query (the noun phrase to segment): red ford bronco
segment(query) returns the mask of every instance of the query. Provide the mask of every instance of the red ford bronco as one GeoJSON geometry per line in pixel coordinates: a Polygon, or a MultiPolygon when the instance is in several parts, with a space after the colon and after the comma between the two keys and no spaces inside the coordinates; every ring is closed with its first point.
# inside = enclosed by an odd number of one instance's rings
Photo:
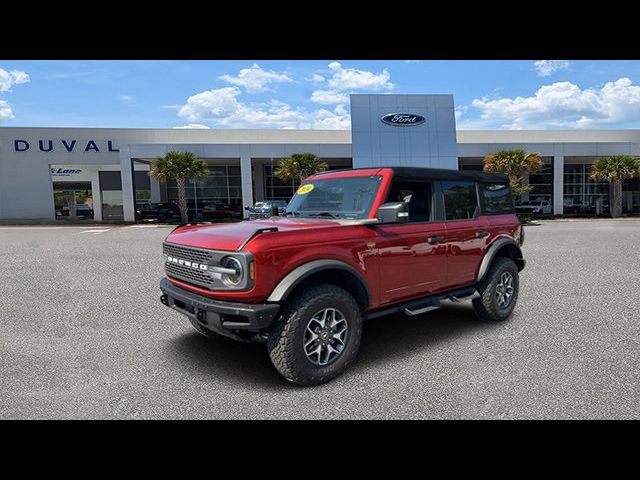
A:
{"type": "Polygon", "coordinates": [[[283,215],[232,224],[180,226],[170,233],[163,244],[166,278],[161,281],[161,303],[187,316],[195,329],[206,336],[226,336],[236,340],[266,342],[273,365],[285,379],[300,385],[315,385],[329,381],[347,368],[359,350],[363,320],[401,312],[414,316],[439,308],[443,300],[471,300],[477,317],[487,321],[503,321],[511,315],[518,297],[519,273],[525,265],[521,249],[525,234],[514,212],[508,180],[505,175],[420,168],[392,167],[333,171],[310,176],[297,191],[283,215]]]}

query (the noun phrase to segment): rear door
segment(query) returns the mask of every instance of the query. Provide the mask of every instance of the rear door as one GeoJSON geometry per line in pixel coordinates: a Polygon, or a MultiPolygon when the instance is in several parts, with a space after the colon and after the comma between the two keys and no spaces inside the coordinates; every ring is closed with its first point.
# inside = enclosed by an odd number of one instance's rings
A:
{"type": "Polygon", "coordinates": [[[519,222],[514,212],[513,199],[508,184],[504,183],[480,183],[478,186],[482,212],[482,216],[486,219],[488,228],[490,235],[486,238],[487,242],[487,246],[497,238],[503,236],[514,237],[518,231],[519,222]]]}
{"type": "Polygon", "coordinates": [[[427,180],[394,178],[386,202],[404,201],[408,204],[409,223],[375,226],[376,235],[376,249],[380,264],[380,304],[387,304],[414,297],[425,296],[443,289],[446,279],[447,264],[446,257],[445,230],[443,222],[435,220],[434,207],[434,193],[433,184],[427,180]]]}
{"type": "Polygon", "coordinates": [[[475,283],[476,275],[483,257],[490,234],[487,219],[480,215],[480,207],[476,182],[465,180],[439,181],[439,198],[441,202],[441,214],[444,218],[445,234],[448,248],[447,255],[447,279],[445,287],[449,289],[467,286],[475,283]]]}

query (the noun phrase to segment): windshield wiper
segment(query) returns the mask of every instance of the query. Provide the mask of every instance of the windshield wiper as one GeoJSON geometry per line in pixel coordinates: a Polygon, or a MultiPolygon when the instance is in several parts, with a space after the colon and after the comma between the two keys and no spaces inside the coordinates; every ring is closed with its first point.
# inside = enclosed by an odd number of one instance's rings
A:
{"type": "Polygon", "coordinates": [[[327,211],[323,211],[325,212],[320,212],[310,213],[309,212],[308,217],[318,217],[325,216],[337,219],[339,218],[338,215],[332,213],[327,211]]]}

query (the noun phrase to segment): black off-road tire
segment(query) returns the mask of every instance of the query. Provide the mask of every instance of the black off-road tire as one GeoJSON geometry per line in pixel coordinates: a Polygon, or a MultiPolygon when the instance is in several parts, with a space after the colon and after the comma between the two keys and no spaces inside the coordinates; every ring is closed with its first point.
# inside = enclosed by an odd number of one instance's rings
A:
{"type": "Polygon", "coordinates": [[[221,338],[222,336],[206,328],[201,325],[195,320],[191,318],[189,318],[190,323],[191,323],[195,330],[199,332],[202,335],[209,338],[221,338]]]}
{"type": "Polygon", "coordinates": [[[329,381],[343,372],[352,362],[356,356],[360,346],[362,329],[362,320],[359,307],[354,298],[342,288],[329,284],[317,284],[304,287],[286,301],[270,333],[267,345],[272,363],[283,377],[293,383],[304,386],[318,385],[329,381]],[[348,325],[348,332],[344,349],[332,363],[323,366],[317,365],[308,359],[304,351],[304,336],[307,324],[315,314],[325,308],[335,308],[342,312],[348,325]]]}
{"type": "Polygon", "coordinates": [[[517,302],[519,287],[518,269],[514,261],[509,258],[503,257],[497,257],[493,261],[487,273],[483,279],[476,287],[481,297],[473,300],[473,305],[476,316],[482,321],[500,322],[506,320],[512,313],[517,302]],[[513,295],[509,304],[506,308],[499,308],[496,296],[496,287],[500,281],[501,275],[505,272],[510,272],[513,277],[513,295]]]}

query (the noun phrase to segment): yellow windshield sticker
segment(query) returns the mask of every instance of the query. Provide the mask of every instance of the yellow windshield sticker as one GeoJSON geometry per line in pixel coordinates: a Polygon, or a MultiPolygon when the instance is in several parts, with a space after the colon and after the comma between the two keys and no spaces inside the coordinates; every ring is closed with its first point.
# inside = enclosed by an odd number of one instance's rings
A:
{"type": "Polygon", "coordinates": [[[314,189],[314,185],[312,184],[307,184],[302,186],[297,190],[297,194],[302,195],[306,194],[310,192],[314,189]]]}

